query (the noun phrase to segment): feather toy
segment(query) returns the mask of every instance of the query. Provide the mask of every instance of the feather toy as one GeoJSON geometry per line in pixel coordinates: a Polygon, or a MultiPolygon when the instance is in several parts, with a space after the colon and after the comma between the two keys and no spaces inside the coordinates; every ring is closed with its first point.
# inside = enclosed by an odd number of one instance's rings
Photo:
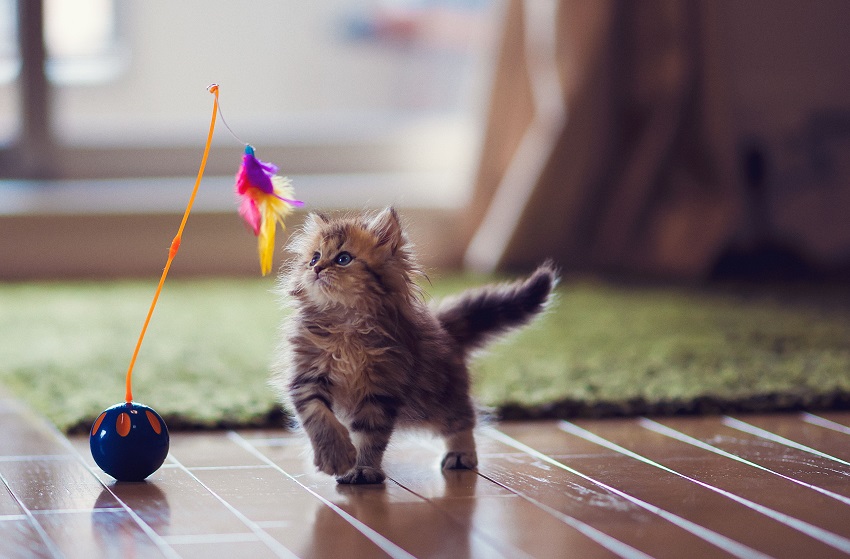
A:
{"type": "MultiPolygon", "coordinates": [[[[221,115],[222,124],[238,139],[224,119],[219,101],[219,86],[213,83],[207,90],[215,96],[209,131],[196,181],[176,235],[172,240],[167,260],[156,289],[127,370],[125,401],[109,408],[99,415],[92,425],[89,438],[93,458],[103,471],[120,481],[141,481],[157,470],[165,460],[169,447],[169,435],[164,419],[151,408],[133,401],[132,384],[133,370],[146,332],[171,265],[180,247],[183,232],[200,185],[209,154],[217,116],[221,115]]],[[[261,269],[264,276],[271,270],[276,227],[279,222],[283,228],[283,219],[303,203],[293,198],[294,194],[289,180],[276,175],[278,167],[255,158],[253,146],[246,145],[242,163],[236,178],[236,191],[241,201],[239,212],[258,238],[261,269]]]]}
{"type": "Polygon", "coordinates": [[[276,227],[278,223],[285,229],[284,220],[296,207],[303,206],[303,202],[294,199],[294,192],[289,179],[277,175],[278,167],[258,159],[252,146],[246,145],[241,166],[236,176],[236,192],[240,200],[239,213],[258,238],[258,250],[262,274],[266,275],[271,271],[275,244],[276,227]]]}

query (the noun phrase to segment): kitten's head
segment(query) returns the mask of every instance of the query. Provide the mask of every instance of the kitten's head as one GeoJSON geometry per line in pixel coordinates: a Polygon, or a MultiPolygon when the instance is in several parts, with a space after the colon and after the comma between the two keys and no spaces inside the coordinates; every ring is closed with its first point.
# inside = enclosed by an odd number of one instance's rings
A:
{"type": "Polygon", "coordinates": [[[319,306],[340,306],[352,308],[372,308],[378,301],[401,297],[406,300],[415,290],[413,279],[420,272],[414,261],[410,244],[394,209],[388,208],[374,216],[331,217],[321,214],[309,214],[302,230],[292,237],[288,249],[296,255],[289,263],[286,272],[290,294],[319,306]]]}

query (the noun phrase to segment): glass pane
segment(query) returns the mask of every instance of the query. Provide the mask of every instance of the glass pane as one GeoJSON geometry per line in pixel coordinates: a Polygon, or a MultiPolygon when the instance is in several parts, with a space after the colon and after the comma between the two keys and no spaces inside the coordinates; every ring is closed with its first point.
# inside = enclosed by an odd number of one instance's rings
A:
{"type": "Polygon", "coordinates": [[[17,18],[14,0],[0,0],[0,83],[8,83],[16,78],[20,67],[20,61],[18,53],[17,40],[17,18]]]}
{"type": "Polygon", "coordinates": [[[0,145],[11,143],[19,130],[19,114],[18,90],[14,82],[20,70],[20,61],[17,45],[17,32],[15,4],[14,0],[0,0],[0,145]]]}
{"type": "Polygon", "coordinates": [[[91,84],[109,81],[116,78],[129,61],[120,45],[117,23],[117,12],[112,0],[45,0],[44,9],[45,39],[48,55],[46,70],[50,80],[56,84],[91,84]]]}

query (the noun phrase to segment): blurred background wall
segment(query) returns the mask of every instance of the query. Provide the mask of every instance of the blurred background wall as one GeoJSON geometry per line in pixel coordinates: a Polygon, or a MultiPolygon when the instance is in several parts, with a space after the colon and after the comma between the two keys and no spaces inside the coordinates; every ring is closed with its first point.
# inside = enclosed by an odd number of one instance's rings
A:
{"type": "Polygon", "coordinates": [[[639,2],[574,0],[557,3],[510,2],[483,154],[474,197],[476,227],[465,261],[476,268],[524,267],[551,255],[566,269],[667,278],[698,279],[712,277],[794,278],[843,273],[850,259],[850,67],[849,3],[838,0],[817,0],[813,2],[708,0],[704,1],[648,0],[639,2]]]}
{"type": "MultiPolygon", "coordinates": [[[[526,268],[549,256],[567,271],[671,279],[844,277],[850,265],[850,64],[850,4],[844,1],[734,0],[330,0],[314,3],[262,0],[248,4],[220,1],[0,0],[0,279],[157,275],[199,163],[212,100],[205,86],[219,82],[227,124],[294,179],[298,193],[313,209],[368,208],[392,203],[400,206],[429,265],[484,270],[526,268]]],[[[188,275],[255,274],[253,239],[237,221],[230,187],[242,146],[219,125],[206,176],[174,273],[188,275]]]]}
{"type": "MultiPolygon", "coordinates": [[[[239,138],[256,146],[259,158],[279,164],[310,209],[369,208],[395,203],[409,216],[417,240],[433,265],[458,266],[464,247],[457,240],[457,215],[468,202],[478,157],[503,3],[489,0],[328,0],[306,3],[294,0],[222,1],[0,0],[0,215],[0,278],[65,277],[103,277],[157,274],[198,170],[213,100],[206,87],[219,82],[224,116],[239,138]]],[[[256,274],[254,242],[234,213],[233,176],[240,162],[242,146],[219,121],[204,181],[175,270],[177,274],[256,274]]]]}

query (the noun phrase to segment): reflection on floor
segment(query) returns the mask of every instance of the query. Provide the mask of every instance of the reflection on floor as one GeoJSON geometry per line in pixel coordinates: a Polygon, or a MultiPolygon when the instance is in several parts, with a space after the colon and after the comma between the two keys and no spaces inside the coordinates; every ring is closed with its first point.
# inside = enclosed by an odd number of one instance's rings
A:
{"type": "Polygon", "coordinates": [[[850,557],[850,412],[786,415],[497,424],[478,433],[481,461],[479,471],[440,472],[440,442],[420,437],[398,437],[386,457],[387,483],[381,486],[338,486],[331,477],[313,472],[302,436],[282,430],[203,433],[172,433],[171,453],[164,466],[144,483],[117,483],[93,465],[86,438],[66,439],[14,400],[0,397],[0,481],[0,556],[5,557],[506,557],[850,557]]]}

